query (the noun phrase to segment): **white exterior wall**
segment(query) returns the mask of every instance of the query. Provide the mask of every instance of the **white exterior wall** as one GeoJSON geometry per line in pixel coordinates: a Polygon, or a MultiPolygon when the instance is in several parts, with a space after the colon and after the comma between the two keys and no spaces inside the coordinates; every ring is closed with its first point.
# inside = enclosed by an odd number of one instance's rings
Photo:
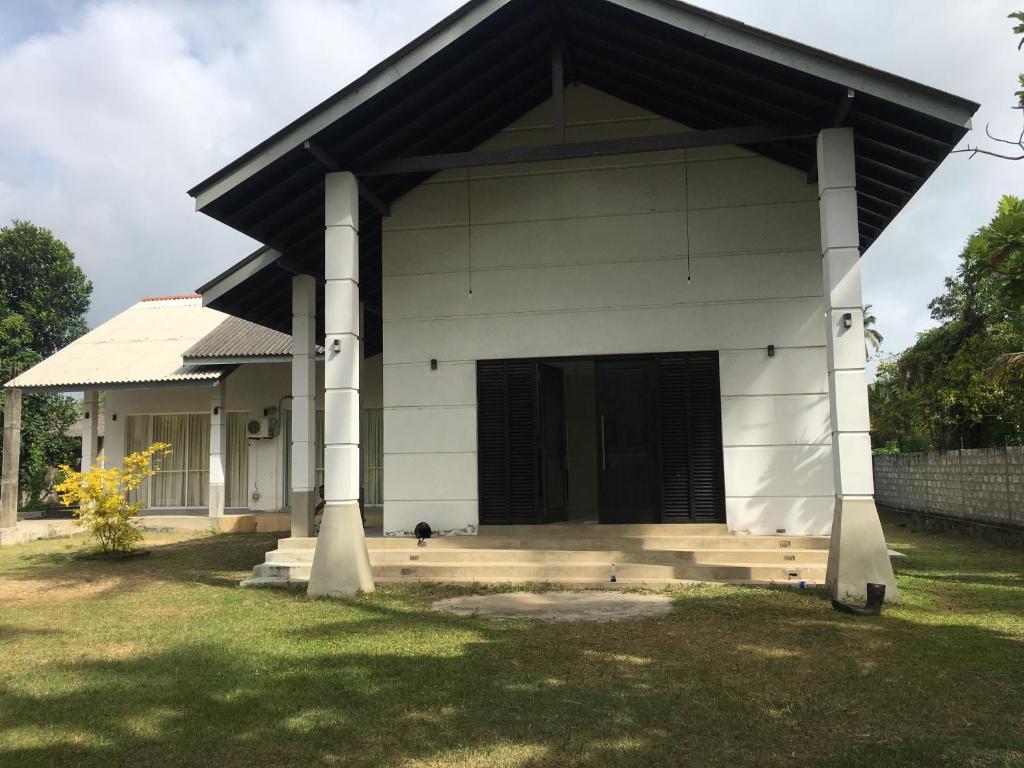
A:
{"type": "MultiPolygon", "coordinates": [[[[214,389],[210,387],[180,388],[120,389],[107,391],[104,454],[108,466],[119,465],[124,458],[126,416],[139,414],[210,413],[214,389]]],[[[265,409],[278,408],[282,397],[291,394],[290,363],[240,365],[227,379],[225,412],[245,411],[249,418],[262,418],[265,409]]],[[[248,440],[249,481],[247,497],[251,511],[279,511],[283,505],[285,445],[282,428],[274,439],[248,440]],[[253,500],[253,494],[258,488],[259,500],[253,500]]],[[[381,357],[364,361],[363,385],[366,391],[364,408],[381,407],[381,357]]],[[[319,360],[316,365],[317,410],[323,410],[323,363],[319,360]]],[[[289,410],[290,402],[285,400],[283,410],[289,410]]]]}
{"type": "MultiPolygon", "coordinates": [[[[465,169],[440,173],[395,202],[383,225],[385,532],[403,534],[424,518],[436,529],[472,533],[478,522],[476,442],[475,361],[479,359],[716,350],[720,352],[727,517],[733,531],[828,533],[834,505],[817,190],[802,173],[734,146],[689,151],[689,233],[693,280],[687,285],[685,189],[682,151],[472,169],[469,204],[465,169]],[[469,294],[469,237],[472,241],[472,298],[469,294]],[[775,344],[776,357],[767,357],[767,345],[775,344]]],[[[583,86],[566,91],[568,141],[671,132],[681,127],[583,86]]],[[[486,146],[550,142],[549,107],[544,104],[489,141],[486,146]]]]}

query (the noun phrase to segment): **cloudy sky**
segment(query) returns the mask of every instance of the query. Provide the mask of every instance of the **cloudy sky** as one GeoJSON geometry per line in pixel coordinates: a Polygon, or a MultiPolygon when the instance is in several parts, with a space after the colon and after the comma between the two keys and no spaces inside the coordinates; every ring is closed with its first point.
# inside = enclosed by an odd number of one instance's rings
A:
{"type": "MultiPolygon", "coordinates": [[[[337,90],[455,8],[460,0],[340,0],[162,1],[0,0],[0,223],[19,217],[48,227],[69,244],[96,286],[90,324],[98,324],[144,295],[188,292],[253,249],[255,243],[194,211],[185,190],[337,90]]],[[[1016,4],[989,0],[696,0],[698,4],[757,26],[981,102],[975,135],[989,122],[1002,135],[1020,131],[1019,114],[1009,111],[1017,73],[1024,69],[1006,17],[1016,4]]],[[[1024,194],[1024,164],[953,155],[864,257],[865,299],[875,305],[888,352],[899,351],[930,323],[926,304],[939,291],[967,235],[990,217],[1000,194],[1024,194]]]]}

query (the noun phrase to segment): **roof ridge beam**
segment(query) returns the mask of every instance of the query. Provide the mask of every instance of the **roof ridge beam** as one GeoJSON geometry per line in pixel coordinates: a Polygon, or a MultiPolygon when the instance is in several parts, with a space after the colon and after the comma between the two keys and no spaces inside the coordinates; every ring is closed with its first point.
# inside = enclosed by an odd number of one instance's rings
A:
{"type": "Polygon", "coordinates": [[[413,173],[431,173],[448,169],[584,158],[727,145],[743,145],[814,137],[820,132],[816,126],[806,125],[756,125],[623,138],[547,145],[515,147],[442,154],[393,158],[354,171],[357,175],[372,176],[413,173]]]}

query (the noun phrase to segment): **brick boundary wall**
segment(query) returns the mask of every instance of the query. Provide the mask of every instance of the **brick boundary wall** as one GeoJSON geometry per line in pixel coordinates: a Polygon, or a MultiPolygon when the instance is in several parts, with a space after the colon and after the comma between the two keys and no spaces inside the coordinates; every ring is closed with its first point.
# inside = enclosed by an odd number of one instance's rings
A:
{"type": "Polygon", "coordinates": [[[913,453],[873,456],[873,464],[876,502],[880,505],[903,511],[937,515],[960,520],[1024,529],[1024,446],[990,449],[969,449],[929,453],[913,453]]]}

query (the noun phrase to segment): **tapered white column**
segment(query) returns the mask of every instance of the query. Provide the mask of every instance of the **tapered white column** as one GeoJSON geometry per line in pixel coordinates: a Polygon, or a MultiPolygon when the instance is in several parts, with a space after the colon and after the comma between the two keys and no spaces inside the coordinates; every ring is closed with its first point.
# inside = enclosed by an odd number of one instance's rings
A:
{"type": "Polygon", "coordinates": [[[836,499],[826,581],[836,599],[846,602],[864,602],[867,582],[886,583],[886,601],[896,601],[898,594],[874,499],[869,417],[866,378],[854,142],[851,128],[824,129],[818,136],[817,153],[829,386],[833,463],[836,499]]]}
{"type": "Polygon", "coordinates": [[[363,530],[359,501],[360,452],[359,437],[360,324],[359,277],[358,186],[354,174],[341,172],[325,175],[325,509],[311,571],[308,592],[313,595],[351,595],[358,591],[373,591],[374,585],[363,530]]]}
{"type": "Polygon", "coordinates": [[[16,527],[17,518],[19,495],[19,468],[21,441],[21,389],[9,388],[4,391],[4,405],[2,474],[0,474],[0,529],[16,527]]]}
{"type": "Polygon", "coordinates": [[[308,537],[312,535],[313,515],[318,496],[315,486],[315,360],[316,279],[309,275],[297,275],[292,278],[292,358],[291,381],[292,402],[291,491],[291,537],[308,537]]]}
{"type": "Polygon", "coordinates": [[[226,503],[225,480],[226,476],[226,382],[222,380],[216,385],[211,398],[209,451],[209,475],[208,508],[210,517],[219,517],[224,515],[226,503]]]}
{"type": "Polygon", "coordinates": [[[98,457],[98,442],[99,398],[97,391],[85,391],[82,406],[81,462],[81,472],[87,472],[92,468],[98,457]]]}

